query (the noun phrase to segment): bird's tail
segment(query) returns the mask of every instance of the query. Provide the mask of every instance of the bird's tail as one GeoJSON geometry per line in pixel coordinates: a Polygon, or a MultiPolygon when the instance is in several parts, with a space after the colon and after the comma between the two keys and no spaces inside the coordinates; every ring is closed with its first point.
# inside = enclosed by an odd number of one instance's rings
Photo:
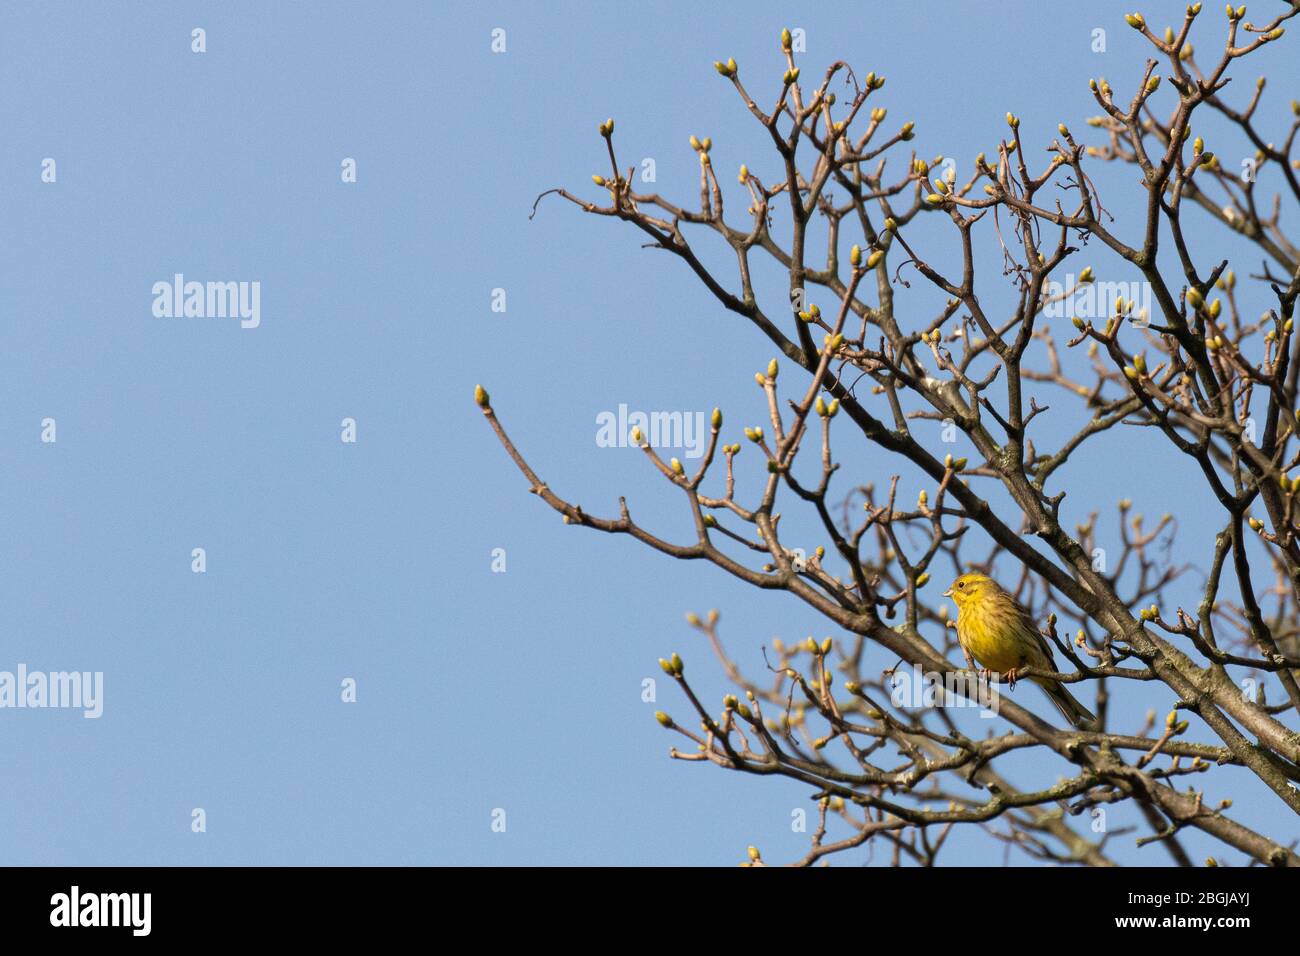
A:
{"type": "Polygon", "coordinates": [[[1064,717],[1074,727],[1081,730],[1096,730],[1096,717],[1085,707],[1058,681],[1046,679],[1035,680],[1064,717]]]}

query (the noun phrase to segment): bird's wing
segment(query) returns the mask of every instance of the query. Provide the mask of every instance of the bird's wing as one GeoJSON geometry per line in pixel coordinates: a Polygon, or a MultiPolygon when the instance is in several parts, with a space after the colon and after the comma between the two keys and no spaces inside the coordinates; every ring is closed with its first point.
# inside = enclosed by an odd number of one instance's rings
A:
{"type": "Polygon", "coordinates": [[[1028,609],[1018,602],[1013,600],[1012,602],[1016,610],[1023,628],[1030,637],[1034,646],[1041,654],[1044,659],[1036,664],[1043,669],[1056,671],[1054,656],[1050,646],[1036,625],[1032,616],[1028,609]]]}

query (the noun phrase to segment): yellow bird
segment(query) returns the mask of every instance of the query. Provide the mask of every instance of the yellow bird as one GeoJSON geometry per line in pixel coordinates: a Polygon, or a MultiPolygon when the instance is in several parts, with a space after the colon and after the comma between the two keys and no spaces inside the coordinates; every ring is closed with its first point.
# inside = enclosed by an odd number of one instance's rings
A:
{"type": "MultiPolygon", "coordinates": [[[[1056,672],[1055,662],[1049,646],[1034,624],[1027,610],[992,578],[976,572],[958,576],[944,596],[951,597],[959,612],[956,627],[959,641],[969,666],[972,657],[987,669],[1003,674],[1013,688],[1019,669],[1027,667],[1056,672]]],[[[1067,691],[1060,681],[1047,678],[1031,677],[1032,681],[1040,686],[1068,722],[1078,729],[1088,730],[1096,728],[1096,717],[1067,691]]]]}

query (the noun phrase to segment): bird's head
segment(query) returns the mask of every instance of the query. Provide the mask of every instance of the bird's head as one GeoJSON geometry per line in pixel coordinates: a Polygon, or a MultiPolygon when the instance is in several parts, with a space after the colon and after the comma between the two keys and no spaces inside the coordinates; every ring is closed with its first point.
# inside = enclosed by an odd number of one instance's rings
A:
{"type": "Polygon", "coordinates": [[[975,572],[962,575],[955,579],[948,591],[944,592],[944,596],[951,597],[959,610],[968,604],[983,597],[987,597],[1000,590],[999,585],[992,579],[986,575],[975,572]]]}

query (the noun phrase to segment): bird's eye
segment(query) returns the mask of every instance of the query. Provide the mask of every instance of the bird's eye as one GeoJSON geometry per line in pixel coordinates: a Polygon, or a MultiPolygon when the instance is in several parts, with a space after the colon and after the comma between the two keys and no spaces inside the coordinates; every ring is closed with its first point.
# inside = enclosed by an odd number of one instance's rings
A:
{"type": "Polygon", "coordinates": [[[957,586],[960,590],[965,588],[965,582],[959,582],[957,586]]]}

